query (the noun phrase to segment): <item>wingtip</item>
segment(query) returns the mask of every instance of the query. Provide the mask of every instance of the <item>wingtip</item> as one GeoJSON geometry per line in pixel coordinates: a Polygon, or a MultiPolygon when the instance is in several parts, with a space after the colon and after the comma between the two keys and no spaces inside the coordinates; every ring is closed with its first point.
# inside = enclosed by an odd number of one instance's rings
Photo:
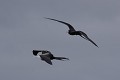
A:
{"type": "Polygon", "coordinates": [[[100,47],[98,45],[94,45],[98,48],[100,47]]]}
{"type": "Polygon", "coordinates": [[[71,60],[68,58],[66,58],[66,60],[71,60]]]}
{"type": "Polygon", "coordinates": [[[97,48],[99,48],[98,45],[97,48]]]}
{"type": "Polygon", "coordinates": [[[48,63],[48,64],[53,65],[52,63],[48,63]]]}
{"type": "Polygon", "coordinates": [[[52,66],[54,64],[49,64],[52,66]]]}
{"type": "Polygon", "coordinates": [[[42,17],[46,19],[48,17],[42,17]]]}
{"type": "Polygon", "coordinates": [[[49,19],[51,18],[44,17],[42,18],[49,19]]]}

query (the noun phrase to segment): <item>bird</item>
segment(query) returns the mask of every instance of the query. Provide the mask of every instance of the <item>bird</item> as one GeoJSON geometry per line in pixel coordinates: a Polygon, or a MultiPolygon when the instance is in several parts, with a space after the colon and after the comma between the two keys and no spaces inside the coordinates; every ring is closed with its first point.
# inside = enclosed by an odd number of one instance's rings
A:
{"type": "Polygon", "coordinates": [[[50,51],[46,50],[34,50],[32,51],[34,56],[37,56],[41,58],[41,60],[46,62],[51,65],[52,65],[52,61],[50,60],[57,59],[55,60],[60,60],[64,61],[65,60],[69,60],[69,58],[61,57],[55,57],[50,51]]]}
{"type": "Polygon", "coordinates": [[[47,19],[59,22],[64,24],[68,26],[69,29],[68,32],[69,35],[78,35],[85,39],[86,40],[88,40],[89,41],[97,47],[99,48],[97,44],[91,40],[85,32],[81,31],[76,31],[72,25],[66,22],[54,19],[50,18],[43,17],[46,19],[47,19]]]}

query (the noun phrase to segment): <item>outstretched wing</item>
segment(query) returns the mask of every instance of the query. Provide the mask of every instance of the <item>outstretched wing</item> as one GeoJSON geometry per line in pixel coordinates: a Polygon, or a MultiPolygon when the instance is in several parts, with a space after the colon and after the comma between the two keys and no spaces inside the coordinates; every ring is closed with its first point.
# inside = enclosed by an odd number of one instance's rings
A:
{"type": "Polygon", "coordinates": [[[99,48],[98,45],[89,38],[88,37],[88,41],[89,41],[95,45],[95,46],[99,48]]]}
{"type": "Polygon", "coordinates": [[[71,25],[68,23],[61,21],[55,19],[49,18],[44,18],[47,19],[59,22],[64,24],[68,26],[70,30],[75,31],[75,30],[72,25],[71,25]]]}
{"type": "Polygon", "coordinates": [[[40,55],[41,59],[45,61],[49,64],[52,65],[52,63],[50,59],[50,58],[45,55],[40,55]]]}
{"type": "Polygon", "coordinates": [[[94,44],[94,45],[98,47],[96,43],[91,40],[87,35],[88,34],[83,33],[85,32],[79,31],[78,34],[83,38],[89,41],[94,44]]]}

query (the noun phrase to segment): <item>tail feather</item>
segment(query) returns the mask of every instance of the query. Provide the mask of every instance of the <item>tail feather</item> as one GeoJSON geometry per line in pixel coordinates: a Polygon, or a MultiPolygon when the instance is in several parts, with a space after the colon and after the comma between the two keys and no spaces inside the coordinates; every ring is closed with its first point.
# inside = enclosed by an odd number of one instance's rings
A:
{"type": "Polygon", "coordinates": [[[57,60],[61,60],[66,59],[64,60],[69,60],[69,58],[61,57],[53,57],[57,60]]]}

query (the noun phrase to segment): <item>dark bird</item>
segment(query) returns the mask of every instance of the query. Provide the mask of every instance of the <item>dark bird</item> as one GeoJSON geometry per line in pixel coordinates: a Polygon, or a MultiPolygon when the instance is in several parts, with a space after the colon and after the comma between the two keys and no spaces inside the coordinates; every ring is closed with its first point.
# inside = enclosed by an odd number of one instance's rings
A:
{"type": "Polygon", "coordinates": [[[97,44],[92,41],[87,35],[88,34],[86,34],[82,31],[76,31],[73,27],[73,26],[68,23],[58,20],[50,18],[44,18],[47,19],[59,22],[64,24],[68,26],[69,27],[68,34],[71,35],[78,35],[87,40],[94,44],[97,48],[98,47],[97,44]]]}
{"type": "Polygon", "coordinates": [[[53,55],[50,51],[44,50],[33,50],[33,55],[35,56],[39,56],[41,59],[42,60],[46,62],[51,65],[52,65],[51,59],[52,60],[54,59],[59,60],[64,60],[62,61],[66,60],[70,60],[68,58],[62,57],[57,57],[53,56],[53,55]]]}

